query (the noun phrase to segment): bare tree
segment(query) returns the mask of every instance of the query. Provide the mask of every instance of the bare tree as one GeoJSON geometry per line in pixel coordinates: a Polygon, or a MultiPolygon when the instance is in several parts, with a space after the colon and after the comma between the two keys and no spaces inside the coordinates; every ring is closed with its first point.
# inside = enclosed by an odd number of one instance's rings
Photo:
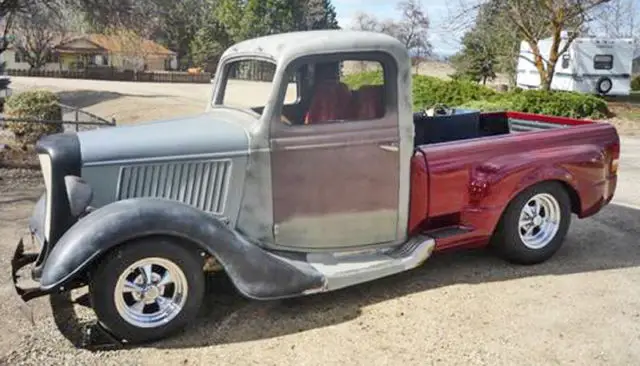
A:
{"type": "Polygon", "coordinates": [[[64,41],[68,34],[66,19],[54,9],[46,5],[40,4],[31,4],[28,11],[14,15],[15,19],[13,26],[16,36],[14,43],[17,50],[32,69],[41,69],[52,58],[55,46],[64,41]]]}
{"type": "Polygon", "coordinates": [[[0,0],[0,53],[4,52],[9,47],[13,40],[10,35],[13,31],[13,26],[17,15],[22,15],[29,12],[33,6],[38,4],[38,0],[0,0]]]}
{"type": "Polygon", "coordinates": [[[363,12],[355,13],[354,19],[353,17],[351,28],[357,30],[378,32],[381,31],[380,21],[375,17],[369,14],[363,12]]]}
{"type": "Polygon", "coordinates": [[[495,25],[495,31],[507,34],[517,34],[518,38],[524,40],[532,50],[532,59],[528,60],[534,64],[540,76],[542,90],[549,90],[553,79],[555,66],[560,57],[568,50],[573,41],[587,30],[588,23],[592,20],[595,13],[603,5],[612,0],[476,0],[473,5],[463,6],[457,17],[463,19],[483,8],[499,14],[500,23],[495,25]],[[540,49],[538,42],[545,38],[551,38],[551,45],[548,51],[540,49]]]}
{"type": "Polygon", "coordinates": [[[364,13],[356,14],[352,23],[352,28],[354,29],[384,33],[393,36],[402,42],[417,60],[421,60],[426,56],[431,54],[432,46],[428,39],[428,34],[430,23],[426,11],[422,6],[420,0],[404,0],[398,3],[397,8],[401,16],[399,20],[391,19],[387,19],[381,20],[372,15],[364,13]]]}
{"type": "Polygon", "coordinates": [[[413,51],[417,57],[425,57],[431,53],[432,46],[428,39],[428,31],[430,26],[430,22],[426,12],[422,7],[420,0],[404,0],[397,5],[402,15],[401,19],[397,24],[397,32],[396,37],[402,41],[408,49],[413,51]]]}
{"type": "Polygon", "coordinates": [[[611,0],[609,3],[605,4],[600,8],[595,16],[595,25],[599,31],[610,37],[617,38],[633,38],[637,41],[635,42],[636,54],[640,51],[640,2],[633,0],[611,0]]]}
{"type": "Polygon", "coordinates": [[[151,52],[148,46],[148,41],[144,34],[139,33],[131,29],[119,27],[113,27],[104,32],[113,39],[117,45],[118,50],[115,53],[121,58],[122,64],[125,69],[131,69],[136,73],[139,71],[144,70],[151,52]]]}
{"type": "Polygon", "coordinates": [[[635,0],[612,0],[600,7],[595,15],[595,24],[607,35],[613,37],[636,37],[640,36],[640,3],[635,0]]]}

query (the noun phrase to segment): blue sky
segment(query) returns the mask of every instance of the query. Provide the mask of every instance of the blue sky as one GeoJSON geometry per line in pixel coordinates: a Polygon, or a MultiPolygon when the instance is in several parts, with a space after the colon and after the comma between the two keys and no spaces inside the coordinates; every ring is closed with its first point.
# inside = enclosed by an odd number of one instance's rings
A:
{"type": "MultiPolygon", "coordinates": [[[[430,40],[434,48],[434,53],[449,55],[455,53],[459,47],[458,39],[460,35],[454,34],[447,30],[446,24],[453,9],[450,4],[457,2],[454,0],[422,0],[422,4],[428,15],[431,22],[430,33],[430,40]]],[[[359,12],[365,12],[382,19],[393,18],[399,18],[399,13],[396,8],[397,0],[333,0],[332,2],[336,9],[340,26],[344,28],[349,28],[352,24],[351,19],[359,12]]]]}

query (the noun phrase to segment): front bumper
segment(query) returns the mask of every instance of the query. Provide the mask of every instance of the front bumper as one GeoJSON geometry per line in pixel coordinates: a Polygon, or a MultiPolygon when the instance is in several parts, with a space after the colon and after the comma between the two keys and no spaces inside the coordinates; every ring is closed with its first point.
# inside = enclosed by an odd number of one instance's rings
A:
{"type": "Polygon", "coordinates": [[[39,253],[25,252],[24,237],[19,241],[11,261],[11,275],[15,290],[19,298],[18,300],[20,309],[27,318],[33,323],[33,315],[31,309],[26,303],[32,299],[50,294],[52,291],[45,291],[40,288],[37,282],[27,280],[25,281],[18,273],[25,267],[31,266],[37,261],[39,253]],[[30,286],[24,284],[24,282],[32,282],[34,284],[30,286]]]}
{"type": "MultiPolygon", "coordinates": [[[[27,302],[35,298],[52,294],[54,290],[47,291],[40,289],[37,282],[33,281],[36,285],[32,287],[25,287],[20,285],[21,278],[18,273],[25,267],[32,266],[37,262],[40,253],[25,252],[24,237],[19,241],[11,261],[11,274],[15,289],[18,296],[18,307],[25,317],[29,320],[31,324],[35,324],[33,312],[27,302]]],[[[94,321],[86,325],[82,332],[82,337],[80,346],[90,349],[99,350],[125,346],[122,342],[115,337],[98,322],[94,321]]],[[[27,272],[32,274],[32,271],[27,272]]]]}

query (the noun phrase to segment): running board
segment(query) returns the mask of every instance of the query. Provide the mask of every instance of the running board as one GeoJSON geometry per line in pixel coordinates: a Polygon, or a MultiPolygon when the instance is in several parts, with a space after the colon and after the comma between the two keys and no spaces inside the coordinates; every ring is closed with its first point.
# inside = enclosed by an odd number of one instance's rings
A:
{"type": "Polygon", "coordinates": [[[435,240],[431,237],[420,235],[411,239],[406,243],[398,247],[380,250],[351,253],[307,253],[306,262],[325,277],[325,283],[323,288],[310,291],[306,293],[330,291],[369,281],[409,270],[419,266],[430,256],[435,246],[435,240]]]}

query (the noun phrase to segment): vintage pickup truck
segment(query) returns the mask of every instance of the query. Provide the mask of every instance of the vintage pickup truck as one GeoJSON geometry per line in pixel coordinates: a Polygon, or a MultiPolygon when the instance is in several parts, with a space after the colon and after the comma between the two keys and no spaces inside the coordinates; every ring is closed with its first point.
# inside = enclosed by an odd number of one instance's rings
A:
{"type": "Polygon", "coordinates": [[[205,294],[205,282],[209,271],[224,271],[240,294],[255,300],[279,299],[335,290],[419,267],[433,252],[452,248],[491,247],[507,260],[523,265],[544,262],[559,249],[567,233],[572,213],[582,218],[595,214],[612,199],[616,185],[620,146],[617,132],[611,124],[514,112],[488,113],[439,107],[433,112],[413,108],[411,64],[408,52],[396,38],[374,33],[338,30],[285,33],[248,40],[234,45],[222,55],[213,85],[211,102],[203,114],[176,119],[47,136],[36,144],[46,189],[29,222],[30,233],[19,242],[12,264],[13,281],[23,300],[86,286],[100,326],[122,342],[139,343],[170,336],[194,319],[205,294]],[[358,72],[377,72],[381,80],[358,86],[358,72]],[[23,287],[24,278],[38,286],[23,287]]]}

